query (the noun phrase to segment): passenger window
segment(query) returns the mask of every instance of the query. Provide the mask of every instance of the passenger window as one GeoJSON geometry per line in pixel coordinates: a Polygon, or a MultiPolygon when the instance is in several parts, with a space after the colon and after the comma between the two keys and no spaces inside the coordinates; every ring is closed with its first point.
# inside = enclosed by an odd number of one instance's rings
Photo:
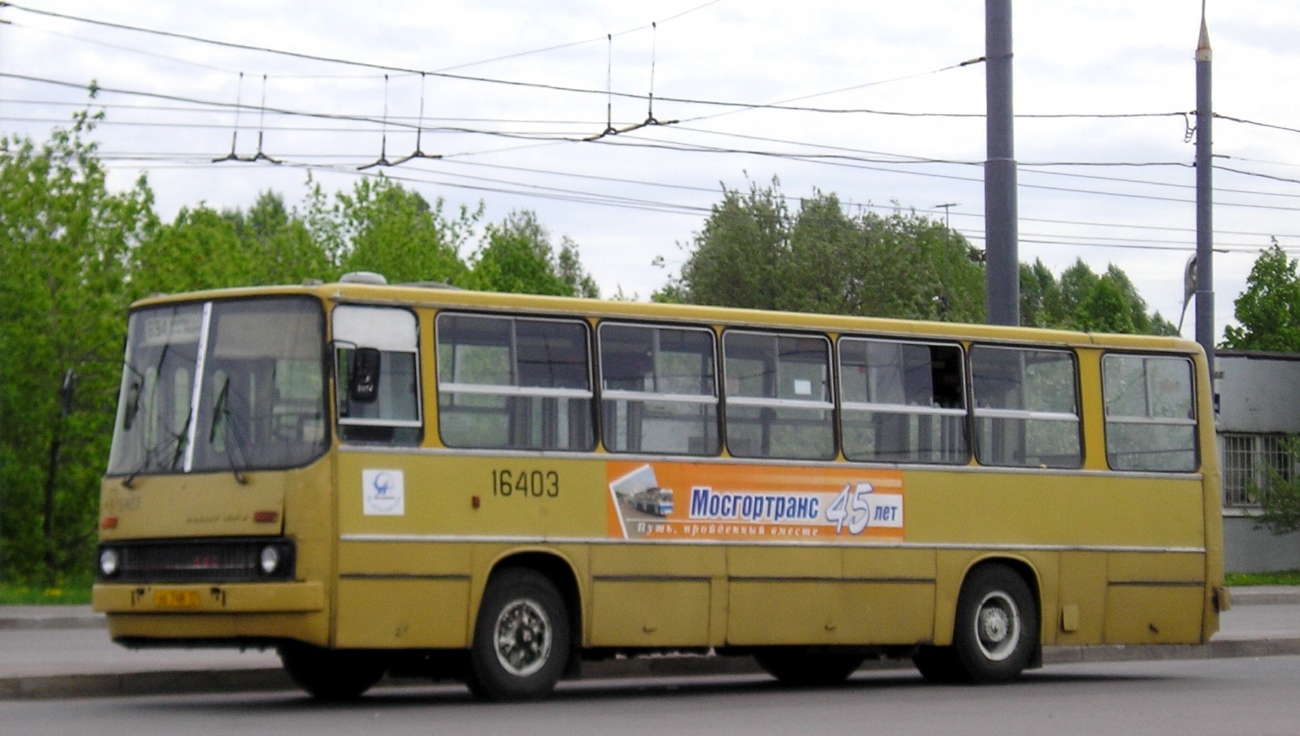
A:
{"type": "Polygon", "coordinates": [[[591,388],[587,326],[584,322],[444,313],[437,318],[439,425],[443,442],[450,447],[549,450],[589,450],[594,447],[593,392],[591,388]]]}
{"type": "Polygon", "coordinates": [[[735,456],[830,460],[836,455],[830,387],[829,342],[826,338],[731,330],[724,334],[724,349],[726,384],[726,429],[728,450],[735,456]]]}
{"type": "Polygon", "coordinates": [[[406,309],[347,305],[335,307],[333,318],[339,434],[342,441],[402,444],[418,444],[422,437],[422,419],[418,362],[418,331],[416,316],[406,309]],[[373,370],[373,394],[361,399],[351,382],[360,374],[358,361],[374,362],[366,368],[373,370]]]}
{"type": "Polygon", "coordinates": [[[905,463],[965,464],[970,460],[966,432],[966,408],[961,346],[849,338],[839,340],[842,423],[842,445],[845,457],[852,460],[905,463]]]}
{"type": "Polygon", "coordinates": [[[1076,468],[1082,465],[1080,426],[1077,403],[1077,373],[1072,353],[1065,351],[976,346],[970,352],[973,387],[976,451],[978,460],[984,465],[1054,468],[1076,468]]]}
{"type": "Polygon", "coordinates": [[[695,455],[717,455],[720,448],[713,332],[706,329],[658,327],[605,323],[599,329],[602,397],[602,431],[604,444],[610,451],[695,455]]]}
{"type": "Polygon", "coordinates": [[[1110,354],[1103,358],[1103,385],[1105,400],[1107,457],[1110,467],[1120,470],[1139,470],[1188,472],[1196,470],[1198,461],[1192,361],[1183,357],[1110,354]]]}

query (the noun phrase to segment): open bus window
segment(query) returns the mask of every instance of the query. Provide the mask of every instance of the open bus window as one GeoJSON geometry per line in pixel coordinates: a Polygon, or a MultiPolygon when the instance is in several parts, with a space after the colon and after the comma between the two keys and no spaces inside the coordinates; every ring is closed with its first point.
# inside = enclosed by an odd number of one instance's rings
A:
{"type": "Polygon", "coordinates": [[[1110,467],[1120,470],[1136,470],[1189,472],[1197,469],[1196,417],[1191,361],[1184,357],[1107,354],[1102,361],[1105,404],[1107,457],[1110,467]]]}
{"type": "Polygon", "coordinates": [[[591,450],[594,446],[594,419],[587,325],[580,321],[442,313],[437,318],[439,425],[442,441],[450,447],[549,450],[591,450]]]}
{"type": "Polygon", "coordinates": [[[760,457],[829,460],[836,456],[830,381],[829,342],[827,338],[731,330],[724,334],[727,445],[731,454],[740,457],[760,457]]]}
{"type": "Polygon", "coordinates": [[[610,451],[694,455],[716,455],[720,448],[713,332],[707,329],[658,327],[605,323],[599,329],[602,400],[602,431],[604,444],[610,451]]]}
{"type": "Polygon", "coordinates": [[[335,308],[333,315],[339,434],[343,441],[401,444],[418,444],[422,437],[418,361],[418,330],[415,315],[408,310],[397,308],[344,305],[335,308]]]}
{"type": "Polygon", "coordinates": [[[970,350],[977,458],[981,464],[1024,467],[1077,468],[1082,464],[1076,366],[1072,353],[1066,351],[976,346],[970,350]]]}
{"type": "Polygon", "coordinates": [[[970,460],[966,432],[966,409],[961,347],[957,346],[854,338],[845,337],[839,341],[843,449],[846,459],[885,462],[963,464],[970,460]]]}

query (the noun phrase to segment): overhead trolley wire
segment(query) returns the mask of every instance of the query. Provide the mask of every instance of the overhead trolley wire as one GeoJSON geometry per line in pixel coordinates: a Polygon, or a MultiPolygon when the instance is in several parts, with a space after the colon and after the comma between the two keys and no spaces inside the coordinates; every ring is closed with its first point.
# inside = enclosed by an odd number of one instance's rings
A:
{"type": "MultiPolygon", "coordinates": [[[[20,11],[124,30],[259,53],[266,53],[309,61],[328,63],[371,69],[381,72],[396,72],[455,80],[591,95],[602,95],[629,99],[646,100],[648,95],[544,83],[455,74],[443,71],[429,70],[319,55],[207,38],[199,36],[92,19],[45,10],[39,10],[0,0],[0,7],[9,7],[20,11]]],[[[658,101],[695,105],[835,114],[866,114],[907,117],[957,118],[984,118],[984,113],[949,113],[893,111],[864,108],[826,108],[662,96],[657,96],[658,101]]],[[[1077,113],[1017,114],[1017,118],[1130,118],[1184,116],[1189,113],[1178,111],[1141,113],[1077,113]]],[[[980,57],[926,72],[893,79],[869,82],[796,98],[792,100],[806,99],[933,74],[959,68],[982,61],[980,57]]],[[[685,12],[707,7],[710,2],[685,12]]]]}

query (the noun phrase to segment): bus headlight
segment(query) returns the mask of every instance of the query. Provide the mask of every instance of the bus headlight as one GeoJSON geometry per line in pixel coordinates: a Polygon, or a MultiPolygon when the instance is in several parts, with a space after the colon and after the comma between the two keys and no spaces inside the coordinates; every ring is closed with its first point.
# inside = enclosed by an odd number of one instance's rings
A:
{"type": "Polygon", "coordinates": [[[260,557],[260,563],[262,571],[267,575],[271,575],[276,572],[281,563],[282,557],[280,549],[276,546],[272,545],[268,545],[262,549],[260,557]]]}
{"type": "Polygon", "coordinates": [[[118,550],[110,547],[101,550],[99,561],[99,570],[104,577],[112,577],[119,571],[120,557],[118,550]]]}

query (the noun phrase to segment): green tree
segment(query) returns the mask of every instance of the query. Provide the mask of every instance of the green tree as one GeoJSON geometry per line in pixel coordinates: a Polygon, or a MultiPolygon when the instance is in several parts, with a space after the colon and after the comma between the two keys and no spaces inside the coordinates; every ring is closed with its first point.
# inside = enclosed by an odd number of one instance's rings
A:
{"type": "Polygon", "coordinates": [[[470,288],[491,291],[599,298],[599,291],[594,281],[583,269],[576,244],[564,237],[558,252],[551,244],[548,235],[531,210],[512,211],[501,223],[488,225],[480,247],[474,255],[471,273],[467,281],[470,288]]]}
{"type": "Polygon", "coordinates": [[[965,238],[931,219],[900,211],[886,216],[870,213],[852,218],[835,195],[818,192],[801,201],[798,212],[791,212],[776,180],[766,187],[751,184],[748,193],[727,189],[691,245],[680,278],[653,296],[657,300],[798,311],[976,322],[984,317],[982,269],[972,259],[973,250],[965,238]]]}
{"type": "MultiPolygon", "coordinates": [[[[1147,305],[1123,270],[1111,263],[1104,274],[1097,275],[1081,258],[1062,273],[1059,283],[1055,289],[1044,282],[1051,274],[1036,263],[1032,280],[1037,282],[1036,288],[1045,295],[1044,309],[1033,315],[1035,325],[1089,331],[1134,334],[1177,335],[1177,328],[1157,313],[1149,314],[1147,305]]],[[[1022,285],[1026,279],[1022,270],[1022,285]]]]}
{"type": "Polygon", "coordinates": [[[1247,287],[1235,302],[1235,316],[1241,327],[1229,326],[1225,329],[1224,346],[1229,348],[1283,352],[1300,352],[1300,277],[1297,273],[1297,260],[1289,259],[1275,239],[1271,246],[1260,253],[1247,280],[1247,287]]]}
{"type": "Polygon", "coordinates": [[[867,276],[859,279],[870,296],[861,300],[865,307],[853,313],[902,318],[966,322],[982,322],[985,314],[985,288],[983,270],[978,261],[978,253],[962,235],[948,229],[943,223],[911,212],[896,211],[885,217],[869,212],[857,221],[865,237],[858,249],[871,257],[856,271],[867,276]]]}
{"type": "Polygon", "coordinates": [[[1062,325],[1065,321],[1062,303],[1061,289],[1055,277],[1039,258],[1032,265],[1020,263],[1020,301],[1021,323],[1026,326],[1047,328],[1062,325]]]}
{"type": "Polygon", "coordinates": [[[777,309],[782,301],[782,267],[789,249],[790,218],[784,197],[778,191],[776,180],[766,189],[752,183],[748,194],[723,187],[723,200],[713,206],[702,230],[695,235],[690,254],[681,271],[681,291],[685,302],[719,306],[777,309]]]}
{"type": "Polygon", "coordinates": [[[1134,321],[1131,305],[1120,283],[1108,274],[1096,281],[1092,289],[1083,296],[1077,306],[1074,322],[1075,328],[1086,331],[1131,334],[1138,331],[1134,321]]]}
{"type": "Polygon", "coordinates": [[[444,202],[440,197],[432,205],[419,195],[386,177],[359,179],[350,192],[336,192],[333,197],[327,196],[317,182],[312,184],[307,203],[306,226],[338,273],[363,270],[381,273],[392,283],[431,281],[458,284],[465,280],[468,270],[459,253],[481,215],[482,207],[473,213],[463,206],[455,218],[449,218],[443,213],[444,202]]]}
{"type": "Polygon", "coordinates": [[[232,217],[201,204],[194,208],[182,208],[171,223],[157,227],[148,238],[130,251],[130,294],[134,299],[154,293],[172,293],[204,289],[251,285],[255,283],[253,255],[245,250],[232,217]]]}
{"type": "Polygon", "coordinates": [[[224,213],[234,221],[235,230],[252,262],[254,274],[252,284],[281,284],[298,283],[311,278],[324,280],[336,277],[326,252],[312,237],[307,225],[298,215],[287,208],[281,195],[268,190],[262,193],[246,213],[239,211],[224,213]]]}
{"type": "Polygon", "coordinates": [[[94,552],[99,481],[108,451],[124,336],[128,253],[155,227],[151,191],[143,178],[123,194],[109,194],[94,145],[82,138],[93,129],[94,119],[82,112],[69,129],[57,129],[40,146],[24,137],[4,137],[0,143],[0,328],[0,468],[0,570],[6,577],[52,582],[73,571],[87,568],[94,552]]]}
{"type": "Polygon", "coordinates": [[[280,194],[263,192],[247,212],[237,209],[218,212],[202,203],[194,207],[182,207],[173,222],[157,227],[149,237],[131,252],[131,295],[136,298],[155,292],[165,293],[240,286],[299,283],[309,278],[332,279],[338,275],[321,244],[313,238],[304,221],[286,207],[280,194]]]}
{"type": "MultiPolygon", "coordinates": [[[[1251,499],[1259,503],[1262,511],[1257,526],[1266,527],[1277,536],[1300,530],[1300,475],[1293,473],[1281,473],[1277,467],[1265,464],[1263,468],[1265,483],[1261,486],[1251,482],[1247,490],[1251,499]]],[[[1300,437],[1292,437],[1284,439],[1283,450],[1290,459],[1291,468],[1300,466],[1300,437]]]]}

